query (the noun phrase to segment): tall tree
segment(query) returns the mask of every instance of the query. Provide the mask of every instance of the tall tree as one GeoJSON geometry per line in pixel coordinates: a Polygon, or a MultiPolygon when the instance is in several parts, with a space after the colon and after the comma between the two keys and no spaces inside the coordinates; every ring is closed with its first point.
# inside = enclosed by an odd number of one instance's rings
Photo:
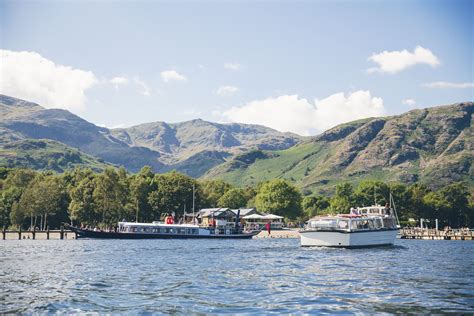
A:
{"type": "MultiPolygon", "coordinates": [[[[153,183],[156,189],[149,194],[148,200],[153,210],[154,219],[155,218],[159,219],[162,214],[170,213],[174,213],[178,216],[182,215],[185,209],[185,207],[187,212],[191,211],[193,200],[193,185],[197,187],[197,184],[195,180],[189,177],[174,171],[164,174],[157,174],[154,176],[153,183]]],[[[199,192],[197,189],[196,200],[198,203],[199,199],[199,192]]]]}
{"type": "Polygon", "coordinates": [[[144,222],[151,221],[155,218],[152,217],[152,209],[148,201],[148,197],[150,193],[153,189],[152,183],[154,175],[150,167],[146,166],[141,169],[139,173],[133,176],[130,180],[130,192],[133,205],[133,209],[135,210],[135,219],[138,223],[140,220],[144,222]]]}
{"type": "Polygon", "coordinates": [[[78,170],[73,178],[74,184],[69,187],[69,193],[71,200],[68,209],[71,220],[87,225],[97,225],[100,220],[100,211],[95,207],[93,194],[96,186],[96,174],[89,170],[78,171],[78,170]]]}
{"type": "Polygon", "coordinates": [[[219,199],[218,204],[219,207],[225,207],[233,209],[236,209],[241,208],[246,206],[247,202],[246,197],[246,192],[242,189],[238,188],[234,188],[229,190],[219,199]]]}
{"type": "Polygon", "coordinates": [[[302,207],[307,217],[312,217],[321,214],[328,208],[330,204],[328,199],[326,197],[320,196],[306,196],[305,198],[304,196],[302,203],[302,207]]]}
{"type": "Polygon", "coordinates": [[[119,170],[119,173],[112,168],[106,168],[95,180],[95,188],[93,193],[94,203],[95,206],[101,214],[101,218],[100,223],[108,225],[114,225],[122,218],[131,216],[127,211],[128,204],[127,201],[129,199],[125,187],[126,183],[124,178],[125,174],[119,170]]]}
{"type": "Polygon", "coordinates": [[[384,182],[375,180],[365,180],[360,182],[358,186],[354,193],[354,201],[357,206],[370,206],[376,203],[380,205],[384,205],[389,202],[389,188],[384,182]]]}
{"type": "Polygon", "coordinates": [[[340,213],[349,213],[351,207],[355,206],[355,203],[353,195],[353,186],[349,183],[344,183],[336,185],[335,195],[331,198],[330,203],[329,211],[333,214],[340,213]]]}
{"type": "Polygon", "coordinates": [[[272,213],[294,219],[301,214],[301,194],[294,186],[281,179],[275,179],[264,183],[260,188],[256,196],[256,205],[258,210],[262,212],[272,213]]]}
{"type": "Polygon", "coordinates": [[[233,188],[231,185],[221,180],[208,180],[200,182],[202,194],[202,203],[204,207],[209,207],[211,208],[218,207],[219,199],[228,191],[233,188]]]}

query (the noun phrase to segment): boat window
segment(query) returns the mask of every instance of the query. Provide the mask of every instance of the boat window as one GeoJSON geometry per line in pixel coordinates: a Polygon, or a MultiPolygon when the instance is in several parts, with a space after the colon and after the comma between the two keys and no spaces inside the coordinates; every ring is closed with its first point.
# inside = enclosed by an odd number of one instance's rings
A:
{"type": "Polygon", "coordinates": [[[169,228],[165,228],[165,233],[170,233],[171,231],[171,229],[169,228]]]}
{"type": "Polygon", "coordinates": [[[374,221],[374,225],[376,229],[378,229],[382,228],[382,219],[380,218],[375,218],[374,221]]]}
{"type": "Polygon", "coordinates": [[[313,229],[335,229],[336,227],[337,221],[332,219],[316,219],[318,220],[313,220],[309,222],[309,227],[313,229]]]}
{"type": "Polygon", "coordinates": [[[343,220],[339,219],[338,224],[338,228],[341,229],[347,229],[349,227],[349,223],[348,220],[343,220]]]}

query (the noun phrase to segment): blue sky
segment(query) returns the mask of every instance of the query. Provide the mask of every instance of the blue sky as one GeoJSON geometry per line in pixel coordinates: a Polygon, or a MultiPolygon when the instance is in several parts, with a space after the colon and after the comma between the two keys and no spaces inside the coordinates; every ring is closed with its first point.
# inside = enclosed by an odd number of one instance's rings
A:
{"type": "Polygon", "coordinates": [[[473,1],[332,1],[270,2],[231,1],[227,2],[85,1],[78,3],[66,1],[1,1],[0,6],[2,65],[1,92],[34,101],[48,107],[63,107],[95,123],[111,127],[132,125],[152,121],[176,122],[197,118],[225,122],[260,123],[280,130],[308,134],[316,134],[333,125],[365,116],[398,114],[413,108],[473,100],[474,83],[473,46],[473,1]]]}

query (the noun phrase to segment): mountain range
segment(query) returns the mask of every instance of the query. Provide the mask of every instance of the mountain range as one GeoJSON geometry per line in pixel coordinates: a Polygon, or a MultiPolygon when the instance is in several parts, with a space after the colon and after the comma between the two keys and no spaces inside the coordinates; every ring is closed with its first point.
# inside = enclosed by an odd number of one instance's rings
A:
{"type": "Polygon", "coordinates": [[[472,187],[474,177],[472,168],[473,148],[473,136],[472,115],[474,103],[468,102],[423,109],[416,109],[400,115],[377,118],[369,118],[342,124],[314,137],[303,137],[289,133],[282,133],[264,126],[243,124],[219,124],[199,119],[178,123],[153,122],[122,129],[110,129],[97,126],[65,110],[57,109],[48,109],[36,104],[0,94],[0,165],[9,167],[20,166],[61,171],[78,166],[88,166],[98,171],[109,165],[122,166],[134,173],[145,165],[150,165],[157,172],[164,172],[175,169],[191,176],[207,179],[222,179],[239,186],[254,185],[262,181],[273,178],[287,179],[303,189],[322,193],[333,189],[334,185],[342,181],[357,182],[363,179],[375,179],[413,183],[418,181],[438,186],[455,181],[464,180],[472,187]]]}
{"type": "Polygon", "coordinates": [[[97,126],[66,110],[58,109],[47,109],[37,104],[0,94],[0,164],[8,166],[40,166],[54,165],[57,172],[69,167],[82,164],[89,165],[92,159],[94,168],[99,169],[108,164],[122,166],[134,173],[145,165],[149,165],[157,172],[164,172],[174,169],[198,177],[211,168],[224,162],[234,155],[251,149],[274,150],[289,148],[300,142],[302,138],[293,134],[280,132],[263,126],[242,124],[221,124],[203,121],[199,119],[180,123],[170,124],[163,122],[156,122],[139,125],[124,129],[110,129],[97,126]],[[53,163],[57,158],[55,154],[47,155],[60,145],[76,153],[83,160],[78,160],[69,165],[53,163]],[[41,148],[35,140],[45,140],[41,148]]]}

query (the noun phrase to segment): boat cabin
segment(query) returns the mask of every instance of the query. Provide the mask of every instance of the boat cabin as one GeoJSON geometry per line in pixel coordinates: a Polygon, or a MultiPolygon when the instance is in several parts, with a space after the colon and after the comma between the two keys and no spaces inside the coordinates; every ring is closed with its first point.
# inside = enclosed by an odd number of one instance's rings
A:
{"type": "Polygon", "coordinates": [[[167,224],[160,222],[156,222],[150,223],[118,222],[118,232],[125,233],[132,233],[155,234],[169,234],[190,235],[194,235],[209,234],[208,231],[200,228],[196,225],[171,224],[167,224]]]}
{"type": "Polygon", "coordinates": [[[307,226],[308,229],[317,230],[344,230],[349,232],[356,231],[370,230],[391,229],[397,228],[395,219],[392,215],[391,210],[387,208],[379,206],[374,206],[372,207],[365,207],[351,210],[351,214],[340,214],[333,216],[317,216],[309,220],[307,226]]]}

